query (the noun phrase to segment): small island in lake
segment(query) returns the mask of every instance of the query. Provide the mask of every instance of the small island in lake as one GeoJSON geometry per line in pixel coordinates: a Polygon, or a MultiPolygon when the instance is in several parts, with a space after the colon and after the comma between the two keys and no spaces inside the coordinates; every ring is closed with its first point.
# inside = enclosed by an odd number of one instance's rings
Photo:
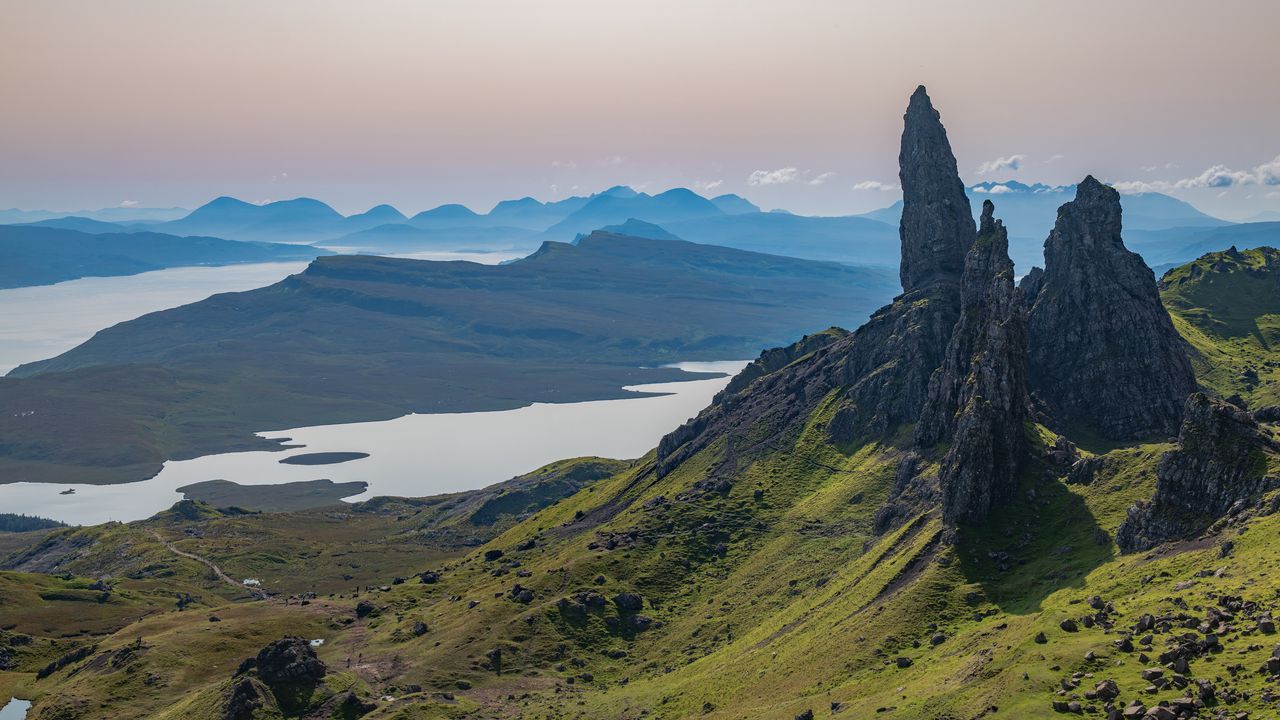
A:
{"type": "Polygon", "coordinates": [[[339,452],[323,452],[300,454],[284,458],[278,461],[282,464],[299,465],[308,465],[306,466],[337,464],[352,461],[369,457],[369,453],[359,452],[339,452]]]}

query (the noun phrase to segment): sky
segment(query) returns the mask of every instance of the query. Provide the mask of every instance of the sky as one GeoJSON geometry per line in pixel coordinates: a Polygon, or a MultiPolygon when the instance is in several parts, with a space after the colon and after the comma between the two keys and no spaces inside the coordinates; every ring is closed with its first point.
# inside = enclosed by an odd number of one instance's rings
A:
{"type": "Polygon", "coordinates": [[[0,0],[0,207],[67,210],[125,205],[194,207],[220,194],[257,202],[309,195],[350,214],[386,201],[409,213],[453,201],[484,211],[499,200],[530,195],[546,201],[624,183],[651,193],[682,185],[710,195],[737,192],[764,206],[811,214],[849,214],[883,207],[897,199],[897,148],[906,101],[917,84],[927,85],[948,129],[964,181],[1076,182],[1089,172],[1128,191],[1166,191],[1222,218],[1237,219],[1280,207],[1280,52],[1275,51],[1280,3],[1273,0],[1037,0],[878,2],[799,0],[492,1],[484,0],[106,0],[95,2],[0,0]]]}

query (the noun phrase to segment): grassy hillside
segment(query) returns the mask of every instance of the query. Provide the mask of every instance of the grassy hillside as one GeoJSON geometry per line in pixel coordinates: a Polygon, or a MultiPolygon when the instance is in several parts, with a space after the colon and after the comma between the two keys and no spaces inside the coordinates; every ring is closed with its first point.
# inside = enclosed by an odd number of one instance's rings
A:
{"type": "MultiPolygon", "coordinates": [[[[714,439],[663,475],[653,453],[633,463],[570,460],[478,494],[420,499],[381,499],[340,509],[248,516],[187,502],[148,522],[54,531],[4,562],[15,570],[67,570],[73,575],[52,589],[46,576],[2,575],[25,592],[73,592],[99,574],[201,595],[199,612],[168,610],[134,625],[62,639],[56,649],[96,648],[42,679],[32,674],[55,653],[52,642],[74,620],[33,596],[13,606],[41,649],[0,671],[0,690],[35,699],[33,718],[59,718],[91,706],[118,718],[214,715],[224,708],[237,662],[285,633],[326,640],[317,652],[331,671],[313,706],[348,688],[372,703],[367,718],[798,718],[917,718],[1054,717],[1058,711],[1104,718],[1103,704],[1201,708],[1198,717],[1267,718],[1277,711],[1271,658],[1280,594],[1280,488],[1273,484],[1197,538],[1126,556],[1111,541],[1133,502],[1151,497],[1166,443],[1100,447],[1081,454],[1091,473],[1059,459],[1060,438],[1039,424],[1025,426],[1032,453],[1014,498],[980,526],[945,527],[928,507],[878,533],[877,514],[892,494],[911,441],[910,425],[850,444],[832,443],[830,433],[840,390],[804,401],[812,410],[794,422],[766,412],[714,439]],[[191,556],[213,563],[234,578],[259,577],[273,599],[247,599],[191,556]]],[[[1226,297],[1238,284],[1187,282],[1165,300],[1182,327],[1212,328],[1214,344],[1248,326],[1249,311],[1226,297]]],[[[722,407],[740,407],[780,373],[803,374],[821,353],[797,348],[763,361],[716,400],[722,407]]],[[[1250,276],[1271,262],[1258,255],[1228,272],[1250,276]]],[[[1262,452],[1265,473],[1280,474],[1280,452],[1262,452]]],[[[139,585],[127,601],[144,608],[151,585],[139,585]]],[[[298,717],[266,708],[253,717],[298,717]]],[[[1221,367],[1202,363],[1206,385],[1221,367]]]]}
{"type": "Polygon", "coordinates": [[[1202,382],[1223,397],[1238,394],[1254,406],[1280,404],[1280,252],[1269,246],[1244,251],[1230,250],[1210,253],[1192,262],[1169,271],[1160,281],[1162,299],[1180,332],[1198,352],[1195,361],[1202,382]]]}
{"type": "MultiPolygon", "coordinates": [[[[1132,501],[1151,494],[1153,466],[1166,445],[1114,449],[1089,486],[1042,480],[1048,463],[1036,463],[1024,479],[1025,499],[980,531],[966,531],[954,547],[942,543],[939,521],[925,514],[882,537],[870,533],[874,513],[891,486],[900,454],[892,441],[840,449],[825,442],[826,403],[797,435],[782,441],[766,460],[718,477],[707,474],[727,449],[712,446],[658,481],[648,459],[535,514],[466,555],[398,554],[416,546],[409,505],[385,504],[333,536],[302,529],[326,521],[323,513],[272,516],[270,542],[263,516],[161,519],[111,533],[180,535],[179,547],[241,570],[267,575],[262,559],[245,559],[247,547],[289,558],[308,544],[320,564],[289,566],[288,577],[323,578],[337,545],[377,543],[380,579],[354,578],[345,585],[316,584],[322,595],[308,606],[271,601],[211,607],[223,622],[210,625],[204,611],[159,615],[98,642],[95,658],[129,645],[141,633],[146,650],[125,674],[86,659],[81,669],[39,680],[19,676],[16,691],[37,700],[38,718],[84,703],[105,703],[115,717],[143,717],[195,701],[216,708],[237,660],[282,633],[326,638],[319,656],[344,674],[341,682],[383,699],[368,717],[645,717],[790,718],[810,708],[820,717],[971,718],[996,708],[1014,718],[1047,716],[1064,679],[1087,672],[1087,685],[1114,678],[1125,701],[1181,698],[1177,687],[1147,695],[1140,673],[1165,646],[1160,629],[1149,651],[1135,632],[1132,652],[1114,644],[1144,613],[1201,616],[1225,594],[1269,605],[1277,592],[1276,517],[1237,520],[1216,541],[1187,543],[1142,556],[1118,556],[1109,539],[1132,501]],[[1067,632],[1059,623],[1094,613],[1086,601],[1095,594],[1111,605],[1109,634],[1097,626],[1067,632]],[[356,620],[353,606],[362,598],[376,605],[375,613],[356,620]],[[182,693],[147,690],[151,674],[182,693]],[[614,601],[626,591],[642,596],[638,609],[614,601]],[[422,583],[410,572],[438,572],[436,583],[422,583]],[[1218,545],[1226,538],[1234,545],[1225,558],[1218,545]],[[501,650],[501,674],[491,651],[501,650]]],[[[1271,652],[1246,629],[1220,637],[1229,654],[1196,659],[1190,675],[1214,683],[1221,707],[1263,712],[1265,678],[1252,672],[1271,652]]],[[[303,591],[278,573],[266,583],[285,592],[303,591]]]]}

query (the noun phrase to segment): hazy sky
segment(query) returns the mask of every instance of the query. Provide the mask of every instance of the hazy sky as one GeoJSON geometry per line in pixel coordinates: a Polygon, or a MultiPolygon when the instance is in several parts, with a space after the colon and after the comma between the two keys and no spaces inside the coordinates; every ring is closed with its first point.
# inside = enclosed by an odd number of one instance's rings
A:
{"type": "Polygon", "coordinates": [[[965,178],[1072,183],[1090,172],[1123,187],[1165,189],[1215,214],[1235,218],[1280,206],[1280,2],[1148,0],[877,2],[648,0],[563,2],[244,0],[0,0],[0,207],[78,209],[135,202],[145,206],[194,206],[223,193],[254,201],[312,195],[350,213],[386,201],[409,213],[454,200],[484,210],[500,199],[530,195],[547,200],[624,183],[653,192],[681,184],[714,193],[738,192],[762,205],[825,214],[860,212],[893,202],[901,115],[913,87],[924,82],[943,114],[965,178]]]}

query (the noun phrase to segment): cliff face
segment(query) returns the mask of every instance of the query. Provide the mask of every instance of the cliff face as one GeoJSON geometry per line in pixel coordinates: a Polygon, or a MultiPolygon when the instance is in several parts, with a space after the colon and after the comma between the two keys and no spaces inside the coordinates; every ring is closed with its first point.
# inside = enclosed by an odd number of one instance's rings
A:
{"type": "Polygon", "coordinates": [[[827,432],[836,443],[883,435],[898,425],[915,421],[925,400],[931,375],[940,365],[960,312],[965,251],[974,244],[975,227],[944,127],[923,86],[914,92],[905,115],[900,157],[900,177],[906,199],[900,231],[903,253],[900,272],[905,292],[873,315],[865,325],[811,352],[813,340],[762,358],[760,367],[749,371],[752,383],[737,381],[699,416],[664,438],[658,446],[658,474],[664,474],[718,437],[735,438],[762,426],[776,436],[808,417],[819,401],[836,392],[838,405],[827,432]],[[772,373],[776,358],[801,358],[805,359],[772,373]]]}
{"type": "Polygon", "coordinates": [[[1050,414],[1062,429],[1085,428],[1108,439],[1125,440],[1171,435],[1177,428],[1185,399],[1197,387],[1184,340],[1178,335],[1158,295],[1153,273],[1138,255],[1127,250],[1121,238],[1121,210],[1119,193],[1089,176],[1078,185],[1076,198],[1059,209],[1057,223],[1045,243],[1045,271],[1028,275],[1027,291],[1036,290],[1030,314],[1030,383],[1033,392],[1047,405],[1050,414]]]}
{"type": "Polygon", "coordinates": [[[1029,405],[1027,385],[1027,318],[1022,295],[1014,284],[1006,230],[994,216],[994,204],[985,201],[978,238],[967,253],[962,286],[962,311],[947,348],[944,364],[932,375],[927,399],[916,428],[915,441],[922,449],[950,439],[951,446],[941,463],[939,478],[944,519],[954,523],[984,518],[995,500],[1013,494],[1026,449],[1024,427],[1029,405]]]}
{"type": "Polygon", "coordinates": [[[1191,537],[1203,531],[1238,503],[1249,499],[1268,488],[1276,480],[1265,475],[1267,450],[1278,451],[1280,447],[1249,413],[1196,392],[1188,398],[1176,449],[1165,454],[1158,467],[1156,491],[1151,500],[1132,505],[1117,533],[1116,541],[1125,552],[1145,550],[1166,541],[1191,537]]]}
{"type": "Polygon", "coordinates": [[[902,249],[900,272],[904,292],[893,304],[878,311],[857,334],[862,338],[857,352],[847,355],[841,371],[841,381],[848,389],[832,426],[832,438],[844,442],[865,434],[884,433],[897,424],[915,421],[926,398],[931,375],[942,363],[944,351],[960,313],[960,289],[967,251],[974,243],[976,229],[945,129],[924,88],[919,86],[911,98],[905,116],[899,159],[904,201],[900,230],[902,249]]]}
{"type": "Polygon", "coordinates": [[[964,270],[965,254],[976,235],[970,207],[944,127],[924,88],[920,85],[912,96],[905,114],[899,159],[901,184],[903,191],[903,212],[900,226],[901,252],[900,278],[906,293],[940,282],[958,283],[964,270]]]}

